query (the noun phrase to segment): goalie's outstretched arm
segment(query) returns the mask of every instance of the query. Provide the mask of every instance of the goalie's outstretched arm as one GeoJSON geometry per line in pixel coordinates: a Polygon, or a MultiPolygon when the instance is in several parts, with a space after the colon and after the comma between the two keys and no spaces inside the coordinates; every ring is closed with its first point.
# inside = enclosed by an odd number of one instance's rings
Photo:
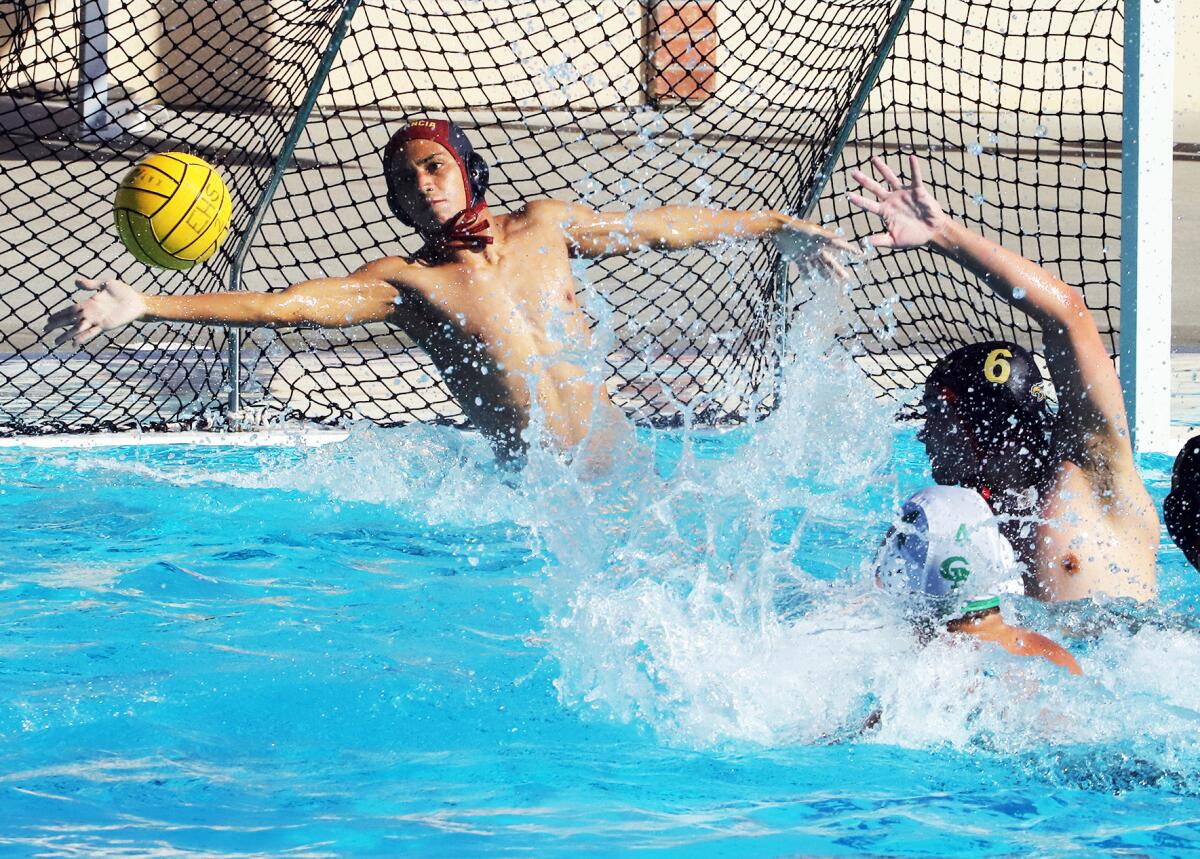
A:
{"type": "Polygon", "coordinates": [[[293,326],[344,327],[378,321],[398,321],[393,267],[387,259],[367,265],[348,276],[303,281],[278,292],[224,292],[178,296],[145,294],[118,279],[77,279],[76,286],[91,293],[86,299],[50,315],[44,333],[58,330],[55,347],[69,340],[82,344],[101,333],[135,322],[174,321],[237,327],[289,327],[293,326]]]}
{"type": "Polygon", "coordinates": [[[772,210],[750,211],[728,210],[693,206],[673,205],[623,212],[598,212],[584,205],[553,201],[540,201],[535,205],[543,208],[537,215],[553,218],[562,227],[574,257],[597,258],[620,255],[646,249],[677,250],[723,242],[771,237],[781,242],[785,236],[796,240],[813,263],[839,276],[848,276],[836,257],[839,251],[858,256],[857,248],[824,227],[772,210]]]}

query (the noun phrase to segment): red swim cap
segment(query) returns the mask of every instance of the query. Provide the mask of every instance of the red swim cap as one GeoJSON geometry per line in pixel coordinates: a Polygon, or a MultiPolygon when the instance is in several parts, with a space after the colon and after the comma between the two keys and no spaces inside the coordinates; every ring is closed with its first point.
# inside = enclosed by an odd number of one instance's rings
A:
{"type": "Polygon", "coordinates": [[[396,216],[408,226],[415,226],[399,204],[400,192],[398,181],[400,169],[400,157],[404,144],[412,140],[422,139],[434,141],[445,148],[455,159],[459,167],[468,196],[467,211],[481,204],[488,185],[489,169],[482,157],[475,151],[462,129],[453,122],[445,119],[417,119],[411,121],[393,134],[383,153],[384,174],[388,189],[387,199],[389,207],[396,216]]]}

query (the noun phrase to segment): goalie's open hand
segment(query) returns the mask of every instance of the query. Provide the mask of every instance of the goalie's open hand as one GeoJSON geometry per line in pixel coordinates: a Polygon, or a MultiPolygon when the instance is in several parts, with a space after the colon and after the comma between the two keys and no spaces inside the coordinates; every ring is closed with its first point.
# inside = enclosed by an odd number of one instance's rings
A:
{"type": "Polygon", "coordinates": [[[139,291],[117,279],[95,280],[80,277],[76,281],[76,288],[90,291],[92,296],[67,308],[55,312],[48,319],[44,334],[48,334],[57,329],[62,329],[54,341],[54,347],[71,340],[78,344],[85,343],[103,331],[112,330],[136,320],[145,313],[145,299],[139,291]]]}

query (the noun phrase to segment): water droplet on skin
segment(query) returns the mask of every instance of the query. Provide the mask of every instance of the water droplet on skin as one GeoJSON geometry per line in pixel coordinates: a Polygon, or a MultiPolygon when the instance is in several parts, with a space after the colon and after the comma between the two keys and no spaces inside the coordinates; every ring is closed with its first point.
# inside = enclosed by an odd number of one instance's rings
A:
{"type": "Polygon", "coordinates": [[[1013,298],[1018,300],[1026,298],[1026,290],[1018,287],[1013,290],[1012,293],[1013,298]]]}

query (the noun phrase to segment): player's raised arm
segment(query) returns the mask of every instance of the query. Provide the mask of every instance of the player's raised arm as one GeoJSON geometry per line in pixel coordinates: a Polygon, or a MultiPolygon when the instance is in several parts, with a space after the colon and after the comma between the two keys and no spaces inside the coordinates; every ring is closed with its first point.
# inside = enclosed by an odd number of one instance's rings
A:
{"type": "Polygon", "coordinates": [[[624,212],[598,212],[586,206],[555,201],[539,201],[549,216],[557,219],[567,237],[573,256],[599,258],[624,254],[644,249],[677,250],[723,242],[773,237],[787,255],[802,263],[809,262],[827,273],[843,277],[849,276],[837,258],[840,251],[857,256],[857,248],[824,227],[775,211],[742,211],[675,205],[624,212]]]}
{"type": "Polygon", "coordinates": [[[396,319],[396,277],[403,262],[389,259],[372,262],[348,276],[303,281],[278,292],[225,292],[178,296],[145,294],[119,280],[77,279],[76,286],[91,293],[90,297],[50,315],[45,332],[61,329],[54,343],[55,347],[69,340],[82,344],[103,332],[135,322],[172,321],[240,327],[287,327],[305,325],[335,328],[396,319]]]}
{"type": "Polygon", "coordinates": [[[900,249],[926,246],[970,269],[995,293],[1033,318],[1042,330],[1046,358],[1059,401],[1059,426],[1070,429],[1067,438],[1060,439],[1075,448],[1071,453],[1084,460],[1094,438],[1106,439],[1108,455],[1119,451],[1132,457],[1122,394],[1118,377],[1081,293],[1035,263],[1003,247],[950,218],[922,182],[917,159],[910,156],[911,184],[905,185],[879,157],[871,159],[884,184],[856,169],[851,176],[876,199],[850,194],[852,203],[883,218],[887,230],[868,239],[877,247],[900,249]]]}

